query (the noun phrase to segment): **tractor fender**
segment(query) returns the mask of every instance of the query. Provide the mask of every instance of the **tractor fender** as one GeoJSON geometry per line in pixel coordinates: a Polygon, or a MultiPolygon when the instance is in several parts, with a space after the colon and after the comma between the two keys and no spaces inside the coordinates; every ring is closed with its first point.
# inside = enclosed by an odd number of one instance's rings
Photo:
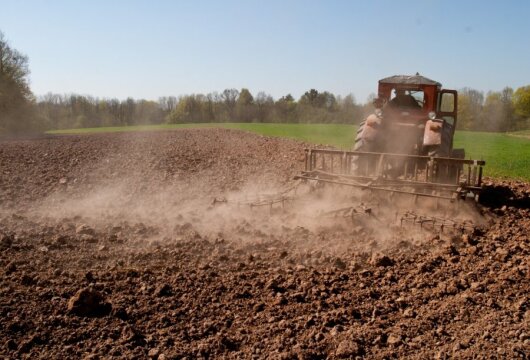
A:
{"type": "Polygon", "coordinates": [[[444,120],[438,119],[433,120],[428,120],[425,125],[423,141],[423,146],[427,146],[442,145],[442,133],[444,125],[444,120]]]}
{"type": "Polygon", "coordinates": [[[374,114],[370,114],[367,118],[360,134],[359,133],[359,138],[360,138],[367,141],[374,141],[381,125],[381,119],[377,116],[374,114]]]}

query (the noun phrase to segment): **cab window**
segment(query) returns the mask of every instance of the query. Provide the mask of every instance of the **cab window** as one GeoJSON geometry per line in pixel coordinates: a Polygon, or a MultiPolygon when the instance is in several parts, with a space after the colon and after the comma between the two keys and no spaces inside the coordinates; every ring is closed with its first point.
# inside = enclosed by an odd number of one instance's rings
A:
{"type": "Polygon", "coordinates": [[[393,89],[391,93],[391,97],[389,103],[395,107],[404,108],[410,108],[423,109],[425,101],[424,96],[424,91],[409,90],[397,89],[393,89]]]}
{"type": "Polygon", "coordinates": [[[449,112],[454,112],[455,106],[455,97],[453,93],[442,93],[441,96],[440,103],[440,107],[439,107],[441,112],[446,112],[451,113],[449,112]]]}

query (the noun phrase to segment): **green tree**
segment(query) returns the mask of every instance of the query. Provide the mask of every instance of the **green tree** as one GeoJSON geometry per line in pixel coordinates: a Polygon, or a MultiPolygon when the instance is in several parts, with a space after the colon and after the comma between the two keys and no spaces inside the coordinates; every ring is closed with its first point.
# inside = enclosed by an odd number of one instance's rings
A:
{"type": "Polygon", "coordinates": [[[476,89],[465,88],[459,91],[458,100],[458,121],[457,128],[465,130],[472,130],[479,129],[480,125],[480,118],[484,101],[484,94],[476,89]]]}
{"type": "Polygon", "coordinates": [[[169,114],[167,121],[171,123],[199,123],[212,121],[211,115],[208,109],[208,97],[201,94],[196,95],[191,95],[180,97],[177,105],[174,111],[169,114]]]}
{"type": "Polygon", "coordinates": [[[2,32],[0,32],[0,131],[16,133],[35,130],[35,120],[33,110],[33,105],[34,99],[29,87],[29,75],[28,58],[9,45],[2,32]]]}
{"type": "Polygon", "coordinates": [[[285,123],[292,123],[297,122],[297,114],[296,112],[297,104],[291,94],[286,95],[281,97],[275,104],[275,121],[285,123]]]}
{"type": "Polygon", "coordinates": [[[513,103],[515,115],[517,116],[517,120],[516,128],[527,128],[530,124],[530,85],[526,85],[528,86],[521,87],[516,90],[513,95],[513,103]]]}
{"type": "Polygon", "coordinates": [[[310,90],[305,92],[301,97],[298,102],[303,105],[308,105],[312,106],[317,107],[320,105],[318,104],[319,98],[319,93],[318,91],[314,89],[310,89],[310,90]]]}
{"type": "Polygon", "coordinates": [[[299,101],[299,105],[297,108],[297,114],[299,122],[320,123],[325,123],[338,122],[339,117],[337,113],[338,105],[336,98],[334,95],[326,91],[320,92],[314,89],[311,89],[302,95],[299,101]]]}
{"type": "Polygon", "coordinates": [[[295,102],[295,101],[292,95],[290,94],[288,94],[284,96],[279,99],[279,101],[288,102],[295,102]]]}
{"type": "Polygon", "coordinates": [[[244,122],[251,122],[255,116],[256,111],[255,110],[254,98],[248,89],[243,88],[239,93],[236,104],[236,120],[244,122]]]}
{"type": "Polygon", "coordinates": [[[331,93],[327,91],[323,91],[325,92],[320,93],[317,99],[317,105],[324,108],[329,111],[336,111],[337,109],[337,101],[335,96],[331,93]]]}

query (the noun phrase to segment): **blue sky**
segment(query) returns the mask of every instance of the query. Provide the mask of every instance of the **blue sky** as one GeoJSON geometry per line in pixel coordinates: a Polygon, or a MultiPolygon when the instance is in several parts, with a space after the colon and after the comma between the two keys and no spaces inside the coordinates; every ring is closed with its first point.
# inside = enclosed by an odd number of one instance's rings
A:
{"type": "Polygon", "coordinates": [[[160,96],[221,91],[226,88],[249,88],[251,92],[265,91],[277,98],[290,92],[296,99],[311,87],[343,95],[353,93],[358,101],[364,102],[369,94],[376,91],[378,79],[396,74],[420,73],[443,83],[446,88],[472,87],[481,90],[500,90],[507,85],[515,88],[530,84],[530,1],[429,1],[354,1],[226,0],[222,1],[54,0],[0,0],[0,28],[12,46],[29,56],[33,92],[39,96],[47,92],[88,94],[103,97],[156,99],[160,96]]]}

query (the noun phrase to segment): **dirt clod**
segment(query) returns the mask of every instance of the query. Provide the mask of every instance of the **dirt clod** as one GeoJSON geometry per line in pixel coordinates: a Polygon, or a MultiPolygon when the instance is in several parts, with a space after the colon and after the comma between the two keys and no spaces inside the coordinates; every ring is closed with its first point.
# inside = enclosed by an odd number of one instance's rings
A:
{"type": "Polygon", "coordinates": [[[162,284],[164,285],[160,285],[156,290],[155,293],[157,296],[164,297],[170,296],[172,293],[172,289],[170,285],[168,284],[162,284]]]}
{"type": "Polygon", "coordinates": [[[101,293],[91,288],[85,288],[76,292],[76,294],[69,299],[67,308],[69,313],[81,316],[103,316],[107,315],[111,312],[112,308],[111,304],[105,301],[105,298],[101,294],[101,293]]]}
{"type": "Polygon", "coordinates": [[[385,255],[384,255],[377,254],[373,256],[371,260],[371,264],[375,266],[386,267],[392,266],[394,265],[394,261],[389,257],[385,255]]]}

